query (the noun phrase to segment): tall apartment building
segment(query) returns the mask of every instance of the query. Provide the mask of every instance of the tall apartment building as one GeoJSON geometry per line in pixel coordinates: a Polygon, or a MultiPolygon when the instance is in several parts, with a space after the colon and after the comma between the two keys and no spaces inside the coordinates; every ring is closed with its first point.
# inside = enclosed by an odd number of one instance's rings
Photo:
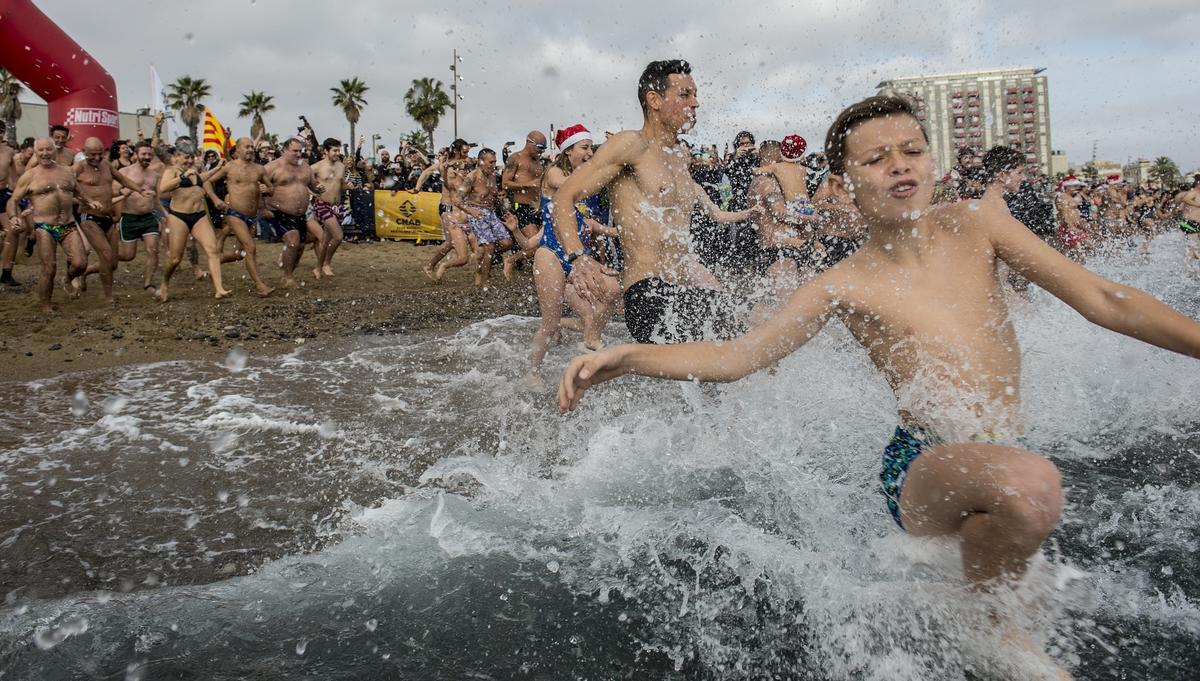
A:
{"type": "Polygon", "coordinates": [[[933,153],[943,171],[955,164],[957,148],[968,145],[984,150],[1001,143],[1024,152],[1032,165],[1036,165],[1044,172],[1050,172],[1051,148],[1048,89],[1044,68],[1014,68],[907,77],[884,81],[877,86],[878,94],[904,96],[912,100],[929,134],[933,153]]]}

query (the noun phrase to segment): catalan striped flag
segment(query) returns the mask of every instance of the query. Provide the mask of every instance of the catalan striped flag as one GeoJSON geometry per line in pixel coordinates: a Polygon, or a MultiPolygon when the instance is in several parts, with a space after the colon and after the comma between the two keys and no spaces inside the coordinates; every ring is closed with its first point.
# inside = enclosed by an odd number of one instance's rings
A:
{"type": "Polygon", "coordinates": [[[225,156],[228,143],[226,130],[210,109],[205,106],[203,121],[202,150],[213,149],[217,150],[222,156],[225,156]]]}

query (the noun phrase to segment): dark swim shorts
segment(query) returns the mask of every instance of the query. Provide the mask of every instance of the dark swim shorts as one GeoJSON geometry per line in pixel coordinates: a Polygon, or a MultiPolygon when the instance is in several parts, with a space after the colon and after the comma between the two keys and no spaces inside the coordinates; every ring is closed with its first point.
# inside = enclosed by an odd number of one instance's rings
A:
{"type": "Polygon", "coordinates": [[[747,331],[747,326],[737,319],[734,301],[724,292],[706,288],[671,284],[657,278],[647,278],[634,283],[624,293],[626,326],[637,343],[672,344],[708,340],[731,340],[747,331]]]}

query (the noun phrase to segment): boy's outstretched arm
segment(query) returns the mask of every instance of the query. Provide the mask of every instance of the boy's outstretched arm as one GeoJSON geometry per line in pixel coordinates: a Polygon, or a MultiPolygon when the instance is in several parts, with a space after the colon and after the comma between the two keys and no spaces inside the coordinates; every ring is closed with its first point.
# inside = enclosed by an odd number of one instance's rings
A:
{"type": "Polygon", "coordinates": [[[559,399],[561,413],[573,410],[586,390],[593,385],[630,373],[664,379],[730,382],[768,366],[794,351],[819,332],[837,305],[831,280],[823,274],[797,290],[782,309],[765,322],[737,339],[725,342],[701,342],[671,345],[626,344],[577,357],[567,366],[560,384],[559,399]]]}
{"type": "Polygon", "coordinates": [[[985,222],[997,255],[1015,271],[1068,304],[1092,323],[1156,346],[1200,359],[1200,325],[1139,289],[1115,283],[1088,270],[1047,245],[1011,216],[996,212],[989,214],[985,222]]]}

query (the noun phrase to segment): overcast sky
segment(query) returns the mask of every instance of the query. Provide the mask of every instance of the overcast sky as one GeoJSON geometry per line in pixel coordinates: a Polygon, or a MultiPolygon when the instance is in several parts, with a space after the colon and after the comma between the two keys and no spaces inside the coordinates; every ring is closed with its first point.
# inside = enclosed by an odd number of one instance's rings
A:
{"type": "MultiPolygon", "coordinates": [[[[457,47],[464,60],[459,136],[497,148],[506,140],[521,141],[528,130],[581,122],[595,132],[641,126],[635,82],[647,61],[681,56],[693,63],[701,105],[694,140],[724,144],[741,127],[763,138],[798,132],[819,148],[830,120],[845,105],[873,93],[880,80],[926,73],[1023,66],[1045,67],[1049,79],[1052,145],[1078,163],[1090,158],[1095,141],[1099,158],[1124,162],[1137,157],[1171,156],[1186,170],[1200,167],[1200,6],[1196,0],[1098,0],[1053,3],[1037,0],[983,2],[811,0],[704,3],[669,0],[629,2],[445,2],[213,0],[204,3],[37,0],[37,4],[116,77],[122,111],[150,105],[149,64],[154,63],[165,83],[185,74],[206,79],[214,88],[209,105],[237,135],[248,133],[249,121],[236,119],[237,103],[252,88],[274,95],[277,109],[266,118],[269,130],[283,134],[294,132],[297,114],[307,114],[319,136],[349,137],[348,123],[330,101],[330,86],[355,75],[371,86],[359,130],[393,148],[399,134],[418,128],[403,110],[403,95],[415,77],[433,76],[449,86],[451,51],[457,47]]],[[[449,110],[434,135],[439,146],[450,142],[453,122],[449,110]]]]}

